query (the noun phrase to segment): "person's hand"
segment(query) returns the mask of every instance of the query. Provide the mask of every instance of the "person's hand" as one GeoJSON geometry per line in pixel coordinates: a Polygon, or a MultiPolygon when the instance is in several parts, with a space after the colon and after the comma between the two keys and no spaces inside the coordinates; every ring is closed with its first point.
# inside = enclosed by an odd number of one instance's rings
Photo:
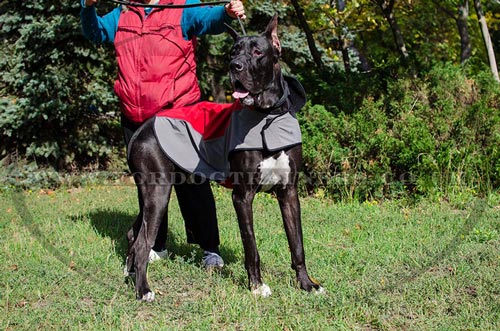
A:
{"type": "MultiPolygon", "coordinates": [[[[238,18],[244,19],[246,18],[244,6],[242,1],[240,0],[231,0],[230,3],[226,4],[225,7],[226,12],[230,17],[235,18],[240,17],[238,18]]],[[[90,0],[85,0],[88,1],[92,1],[90,0]]]]}
{"type": "Polygon", "coordinates": [[[90,7],[94,6],[97,2],[97,0],[85,0],[85,7],[90,7]]]}

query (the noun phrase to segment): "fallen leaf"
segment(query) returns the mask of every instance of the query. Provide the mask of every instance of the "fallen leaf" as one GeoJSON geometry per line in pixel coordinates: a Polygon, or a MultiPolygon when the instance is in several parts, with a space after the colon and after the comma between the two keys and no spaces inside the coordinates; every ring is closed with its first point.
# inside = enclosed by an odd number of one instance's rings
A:
{"type": "Polygon", "coordinates": [[[21,301],[15,304],[15,307],[20,308],[22,308],[26,306],[27,304],[28,306],[28,302],[23,300],[24,301],[21,301]]]}

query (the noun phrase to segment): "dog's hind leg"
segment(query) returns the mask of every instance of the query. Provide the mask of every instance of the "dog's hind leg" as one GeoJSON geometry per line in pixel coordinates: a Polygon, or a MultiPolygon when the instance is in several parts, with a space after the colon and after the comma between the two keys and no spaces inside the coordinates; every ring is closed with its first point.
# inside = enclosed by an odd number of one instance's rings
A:
{"type": "Polygon", "coordinates": [[[147,267],[149,259],[149,254],[155,242],[156,237],[162,221],[165,221],[171,189],[171,185],[146,185],[139,187],[143,196],[148,196],[149,198],[143,201],[142,211],[139,215],[139,218],[142,213],[142,219],[138,218],[134,227],[138,227],[137,223],[141,222],[140,227],[131,250],[133,258],[133,266],[136,276],[136,289],[137,299],[149,302],[154,300],[154,292],[151,291],[147,279],[147,267]]]}
{"type": "Polygon", "coordinates": [[[125,262],[124,273],[125,276],[131,276],[135,277],[134,262],[134,244],[138,235],[139,231],[141,227],[143,216],[143,203],[141,195],[140,190],[138,190],[138,198],[140,211],[134,223],[128,231],[127,233],[128,247],[127,254],[125,262]]]}
{"type": "Polygon", "coordinates": [[[136,131],[129,144],[128,162],[138,189],[140,210],[139,215],[132,229],[128,232],[129,244],[129,250],[127,260],[127,269],[135,271],[135,286],[137,298],[146,301],[152,301],[154,297],[147,280],[147,269],[150,252],[154,244],[160,227],[163,221],[165,226],[162,230],[166,232],[168,204],[172,187],[172,174],[175,170],[173,164],[163,153],[157,142],[154,131],[154,120],[150,119],[136,131]]]}

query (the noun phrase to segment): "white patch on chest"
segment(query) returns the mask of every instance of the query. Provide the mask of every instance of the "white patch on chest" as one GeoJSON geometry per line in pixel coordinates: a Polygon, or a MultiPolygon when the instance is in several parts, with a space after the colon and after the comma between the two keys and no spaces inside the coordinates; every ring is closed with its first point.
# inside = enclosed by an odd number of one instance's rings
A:
{"type": "Polygon", "coordinates": [[[289,157],[282,151],[278,158],[276,159],[272,157],[265,159],[259,163],[259,170],[261,174],[260,182],[259,183],[262,187],[262,191],[266,191],[270,189],[277,184],[282,184],[284,187],[289,181],[289,176],[291,171],[289,161],[289,157]]]}

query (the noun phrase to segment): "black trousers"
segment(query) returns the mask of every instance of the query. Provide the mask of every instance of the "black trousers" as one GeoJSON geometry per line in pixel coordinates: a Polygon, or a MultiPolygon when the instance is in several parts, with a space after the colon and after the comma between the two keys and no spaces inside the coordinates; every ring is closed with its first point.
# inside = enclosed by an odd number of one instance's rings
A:
{"type": "MultiPolygon", "coordinates": [[[[218,252],[218,247],[220,243],[215,202],[209,181],[207,180],[202,181],[198,179],[194,181],[197,184],[185,183],[179,184],[174,186],[182,216],[183,215],[187,238],[187,242],[191,244],[198,244],[202,249],[214,252],[218,252]]],[[[168,229],[166,216],[159,229],[153,248],[156,251],[161,251],[165,249],[168,229]]],[[[125,143],[127,147],[134,133],[140,126],[121,115],[121,124],[124,134],[125,143]]]]}

